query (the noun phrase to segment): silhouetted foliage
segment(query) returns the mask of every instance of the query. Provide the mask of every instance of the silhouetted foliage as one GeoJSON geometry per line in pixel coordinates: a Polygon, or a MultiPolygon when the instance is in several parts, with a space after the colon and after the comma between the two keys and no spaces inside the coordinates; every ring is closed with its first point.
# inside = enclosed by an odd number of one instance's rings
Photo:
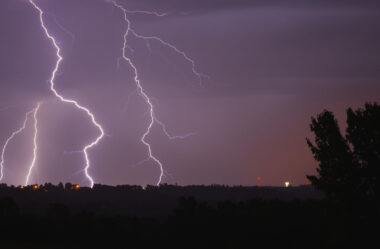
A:
{"type": "Polygon", "coordinates": [[[332,112],[325,111],[318,115],[317,118],[312,118],[312,122],[310,126],[311,130],[315,135],[315,141],[314,145],[308,138],[307,142],[315,158],[319,163],[317,170],[318,176],[307,176],[310,181],[318,188],[322,190],[330,196],[342,198],[348,198],[352,197],[370,200],[379,200],[380,192],[379,177],[380,179],[380,106],[376,103],[366,103],[364,109],[360,108],[354,111],[350,107],[347,111],[347,127],[345,137],[341,133],[337,121],[332,112]]]}
{"type": "Polygon", "coordinates": [[[70,183],[66,183],[65,186],[65,190],[69,190],[72,189],[72,184],[70,183]]]}

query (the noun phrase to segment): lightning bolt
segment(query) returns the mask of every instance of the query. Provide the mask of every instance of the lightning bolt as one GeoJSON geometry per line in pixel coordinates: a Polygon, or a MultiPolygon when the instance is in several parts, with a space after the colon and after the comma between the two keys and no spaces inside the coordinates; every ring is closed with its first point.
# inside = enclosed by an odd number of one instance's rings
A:
{"type": "Polygon", "coordinates": [[[201,73],[196,70],[196,66],[195,61],[188,56],[185,52],[179,49],[175,46],[171,44],[156,36],[144,36],[137,33],[134,29],[130,28],[130,32],[137,38],[142,39],[148,42],[148,41],[153,40],[158,42],[165,46],[169,47],[170,48],[178,54],[180,55],[187,61],[191,64],[193,74],[197,76],[198,77],[200,86],[203,87],[203,78],[209,78],[209,76],[201,73]]]}
{"type": "Polygon", "coordinates": [[[167,137],[171,140],[181,139],[185,139],[191,136],[193,136],[197,134],[196,132],[189,133],[184,135],[171,135],[167,130],[166,125],[155,117],[155,122],[159,125],[160,125],[163,131],[167,137]]]}
{"type": "Polygon", "coordinates": [[[125,12],[131,14],[143,14],[154,15],[158,17],[163,17],[167,15],[167,13],[161,13],[148,11],[142,10],[133,10],[135,11],[125,9],[125,12]]]}
{"type": "Polygon", "coordinates": [[[35,166],[37,158],[37,154],[38,146],[37,142],[38,132],[38,122],[37,115],[41,104],[39,102],[36,108],[35,108],[33,116],[34,118],[34,135],[33,142],[34,146],[33,153],[33,158],[31,163],[29,169],[25,182],[25,186],[27,186],[29,182],[29,179],[33,169],[35,166]]]}
{"type": "Polygon", "coordinates": [[[149,42],[151,40],[159,42],[163,45],[168,47],[180,55],[187,61],[191,64],[192,68],[192,72],[198,77],[201,87],[202,85],[202,78],[209,76],[199,73],[196,69],[195,61],[192,59],[184,52],[173,45],[156,36],[145,36],[138,34],[135,30],[131,28],[131,22],[128,18],[128,14],[143,14],[154,15],[158,17],[164,16],[167,14],[161,14],[156,12],[144,11],[132,11],[125,8],[121,5],[114,1],[106,1],[112,3],[115,7],[121,10],[123,14],[124,20],[127,26],[126,30],[123,36],[122,58],[127,62],[132,69],[134,73],[134,81],[136,84],[139,95],[144,99],[149,108],[148,112],[150,119],[149,124],[145,132],[140,139],[143,144],[147,147],[148,151],[148,157],[137,164],[138,165],[148,161],[153,160],[158,166],[160,170],[160,174],[156,185],[160,185],[161,182],[164,175],[164,171],[163,166],[159,159],[153,155],[151,145],[145,140],[150,133],[152,128],[155,123],[159,125],[162,129],[166,136],[170,139],[182,139],[186,138],[195,134],[196,133],[192,133],[182,136],[173,136],[169,134],[164,123],[157,119],[153,103],[151,99],[147,94],[142,85],[139,77],[138,70],[136,66],[133,62],[131,58],[127,56],[126,50],[134,51],[127,43],[128,38],[130,33],[139,39],[145,40],[148,48],[150,50],[149,42]]]}
{"type": "Polygon", "coordinates": [[[128,48],[127,43],[127,39],[129,34],[130,28],[130,22],[127,16],[127,10],[122,6],[113,1],[112,2],[116,7],[123,11],[124,19],[127,24],[127,28],[125,33],[123,37],[124,39],[122,51],[122,57],[130,66],[134,72],[134,80],[136,84],[139,93],[144,99],[149,107],[150,121],[146,131],[141,138],[141,142],[147,147],[149,159],[150,159],[157,163],[160,170],[159,181],[158,179],[157,186],[161,183],[164,172],[162,163],[153,155],[151,145],[146,141],[146,137],[149,135],[150,131],[154,124],[155,118],[154,111],[154,107],[149,97],[144,90],[141,84],[137,68],[132,61],[126,54],[126,49],[128,48]]]}
{"type": "Polygon", "coordinates": [[[82,150],[84,154],[86,163],[84,170],[86,176],[90,183],[92,189],[94,182],[93,178],[89,175],[88,171],[90,167],[90,161],[88,153],[89,150],[98,144],[105,134],[102,126],[97,122],[93,113],[87,108],[81,105],[75,100],[66,98],[59,94],[55,87],[55,81],[56,75],[58,71],[63,58],[61,54],[61,50],[57,43],[56,39],[50,34],[44,22],[44,13],[42,9],[33,1],[35,0],[29,0],[29,2],[39,13],[39,17],[41,26],[44,31],[46,36],[52,43],[56,51],[57,60],[53,71],[52,72],[50,80],[49,79],[50,85],[50,89],[53,93],[61,102],[68,103],[74,105],[78,109],[86,113],[90,118],[94,126],[98,129],[100,134],[94,141],[87,145],[82,150]]]}
{"type": "Polygon", "coordinates": [[[25,118],[22,127],[12,133],[11,135],[6,141],[2,149],[1,159],[0,166],[0,182],[3,178],[4,176],[3,169],[4,171],[5,155],[6,151],[9,144],[14,138],[24,130],[25,130],[29,117],[33,112],[35,115],[38,110],[40,105],[39,103],[35,108],[25,114],[25,118]]]}

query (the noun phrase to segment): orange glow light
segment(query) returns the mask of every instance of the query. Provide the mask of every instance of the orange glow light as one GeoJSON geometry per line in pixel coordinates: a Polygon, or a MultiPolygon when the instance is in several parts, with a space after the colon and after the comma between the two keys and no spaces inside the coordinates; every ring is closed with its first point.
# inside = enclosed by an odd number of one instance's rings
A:
{"type": "Polygon", "coordinates": [[[33,189],[35,190],[38,189],[38,185],[36,184],[37,185],[33,185],[33,189]]]}

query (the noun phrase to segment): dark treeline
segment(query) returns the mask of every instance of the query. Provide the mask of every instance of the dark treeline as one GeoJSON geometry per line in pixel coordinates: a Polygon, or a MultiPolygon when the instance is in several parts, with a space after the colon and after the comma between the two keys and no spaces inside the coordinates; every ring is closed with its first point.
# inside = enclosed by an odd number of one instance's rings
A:
{"type": "Polygon", "coordinates": [[[288,188],[262,187],[192,186],[185,187],[166,185],[158,187],[150,186],[144,189],[139,186],[121,186],[115,187],[96,185],[93,189],[76,187],[70,184],[58,186],[47,184],[44,186],[20,188],[2,186],[0,190],[0,248],[319,248],[375,248],[372,243],[378,243],[377,228],[380,220],[377,214],[377,206],[370,203],[338,202],[328,199],[321,199],[322,195],[311,186],[293,187],[288,188]]]}
{"type": "Polygon", "coordinates": [[[95,184],[93,188],[81,187],[68,183],[55,186],[49,183],[40,186],[36,185],[25,187],[9,187],[5,185],[0,185],[0,197],[12,196],[22,212],[37,214],[44,214],[47,205],[51,203],[63,203],[75,212],[85,210],[101,214],[137,215],[138,216],[151,216],[157,218],[166,218],[176,206],[180,197],[193,197],[199,201],[206,202],[213,206],[218,202],[228,200],[235,202],[249,200],[254,198],[286,200],[301,199],[319,199],[323,198],[323,194],[310,185],[304,186],[287,188],[277,187],[245,187],[241,186],[231,187],[221,185],[201,186],[179,186],[175,185],[147,186],[146,187],[125,185],[117,186],[111,186],[95,184]]]}

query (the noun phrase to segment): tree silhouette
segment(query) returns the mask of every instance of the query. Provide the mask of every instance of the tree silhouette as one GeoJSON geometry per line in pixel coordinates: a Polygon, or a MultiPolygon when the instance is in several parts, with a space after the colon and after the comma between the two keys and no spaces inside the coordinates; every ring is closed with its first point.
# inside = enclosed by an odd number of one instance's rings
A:
{"type": "Polygon", "coordinates": [[[370,197],[379,198],[380,192],[380,136],[380,107],[377,103],[371,104],[366,104],[364,109],[359,109],[354,111],[350,108],[347,112],[347,122],[348,126],[347,131],[347,138],[353,146],[353,152],[356,165],[358,165],[360,172],[360,185],[358,186],[365,195],[370,197]]]}
{"type": "Polygon", "coordinates": [[[347,125],[346,134],[343,138],[337,122],[332,112],[326,110],[320,114],[316,118],[312,118],[312,122],[310,126],[311,130],[315,135],[315,141],[314,145],[308,138],[307,142],[315,158],[319,163],[317,170],[318,176],[307,176],[313,185],[322,190],[329,196],[342,197],[344,198],[353,196],[374,199],[378,199],[379,193],[380,159],[380,106],[376,103],[366,103],[364,109],[359,108],[356,112],[350,108],[347,111],[347,125]]]}

